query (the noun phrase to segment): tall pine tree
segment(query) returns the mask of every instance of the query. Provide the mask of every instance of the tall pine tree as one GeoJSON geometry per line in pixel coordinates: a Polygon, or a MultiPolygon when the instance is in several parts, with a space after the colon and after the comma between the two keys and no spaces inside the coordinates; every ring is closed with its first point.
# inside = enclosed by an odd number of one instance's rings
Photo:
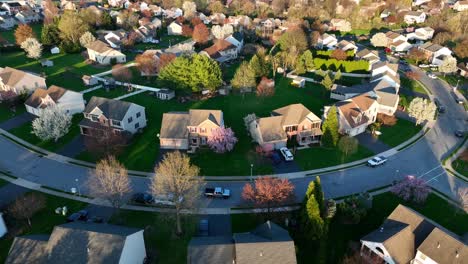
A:
{"type": "Polygon", "coordinates": [[[326,147],[334,147],[337,145],[340,135],[339,137],[338,128],[339,124],[338,123],[337,111],[336,106],[332,106],[329,110],[327,114],[327,117],[322,126],[323,135],[322,136],[322,144],[326,147]]]}

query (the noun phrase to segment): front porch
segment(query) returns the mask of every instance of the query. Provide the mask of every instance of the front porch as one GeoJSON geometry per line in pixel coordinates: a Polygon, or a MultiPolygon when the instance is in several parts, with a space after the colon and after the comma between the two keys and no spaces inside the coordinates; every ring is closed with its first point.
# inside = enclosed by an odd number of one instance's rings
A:
{"type": "Polygon", "coordinates": [[[307,130],[301,131],[297,133],[296,138],[297,143],[301,146],[304,146],[312,144],[319,144],[321,140],[322,132],[320,129],[314,129],[312,130],[307,130]]]}
{"type": "Polygon", "coordinates": [[[372,264],[385,264],[386,262],[381,256],[363,244],[361,246],[360,255],[363,262],[363,263],[372,264]]]}

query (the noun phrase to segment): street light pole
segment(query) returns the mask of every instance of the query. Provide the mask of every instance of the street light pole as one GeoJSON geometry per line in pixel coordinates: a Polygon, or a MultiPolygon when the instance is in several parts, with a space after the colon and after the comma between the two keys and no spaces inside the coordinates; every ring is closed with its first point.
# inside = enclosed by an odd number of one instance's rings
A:
{"type": "Polygon", "coordinates": [[[250,172],[251,176],[251,180],[252,180],[253,174],[253,164],[250,164],[251,170],[250,169],[251,174],[250,172]]]}
{"type": "Polygon", "coordinates": [[[79,196],[81,196],[80,187],[79,186],[79,182],[78,178],[75,178],[75,182],[77,183],[77,187],[79,196]]]}

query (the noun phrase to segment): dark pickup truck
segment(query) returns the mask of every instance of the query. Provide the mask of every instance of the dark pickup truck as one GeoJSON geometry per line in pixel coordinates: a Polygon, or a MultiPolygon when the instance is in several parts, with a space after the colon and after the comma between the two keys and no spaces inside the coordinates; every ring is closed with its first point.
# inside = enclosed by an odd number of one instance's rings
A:
{"type": "Polygon", "coordinates": [[[229,189],[225,189],[221,187],[217,187],[213,188],[206,188],[205,191],[205,196],[211,198],[221,198],[228,199],[230,196],[230,191],[229,189]]]}

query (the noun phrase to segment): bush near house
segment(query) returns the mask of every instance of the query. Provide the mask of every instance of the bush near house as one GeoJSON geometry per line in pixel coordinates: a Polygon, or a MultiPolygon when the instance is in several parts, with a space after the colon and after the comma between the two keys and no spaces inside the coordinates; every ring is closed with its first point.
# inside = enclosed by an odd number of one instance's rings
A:
{"type": "Polygon", "coordinates": [[[363,60],[355,61],[345,61],[341,60],[341,61],[334,59],[330,59],[314,58],[314,64],[316,69],[326,70],[330,70],[334,71],[341,70],[342,72],[351,73],[367,73],[369,68],[369,62],[363,60]]]}

